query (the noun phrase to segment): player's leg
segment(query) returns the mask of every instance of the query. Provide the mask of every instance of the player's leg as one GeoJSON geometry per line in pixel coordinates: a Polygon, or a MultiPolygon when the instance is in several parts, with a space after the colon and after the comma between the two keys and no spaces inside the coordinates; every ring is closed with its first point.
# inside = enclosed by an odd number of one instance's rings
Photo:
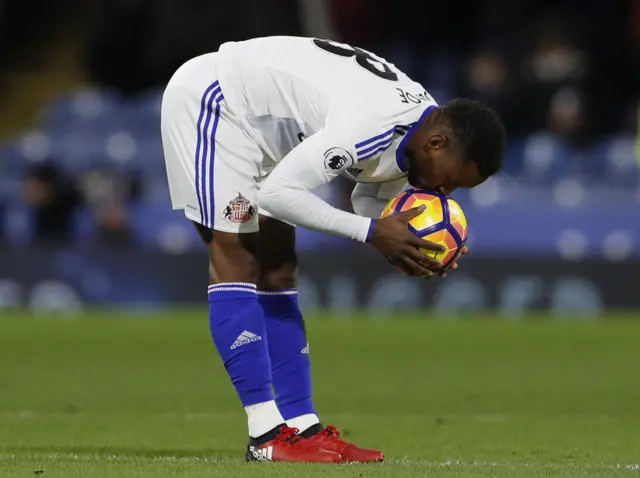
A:
{"type": "Polygon", "coordinates": [[[321,429],[312,399],[311,364],[304,320],[298,301],[297,280],[297,259],[295,249],[295,228],[287,224],[262,214],[260,220],[261,246],[261,265],[258,279],[259,301],[264,310],[272,372],[272,378],[278,407],[288,425],[298,429],[303,434],[313,427],[321,429]]]}
{"type": "Polygon", "coordinates": [[[264,310],[270,359],[272,368],[272,380],[278,407],[288,425],[299,429],[302,436],[320,447],[340,454],[345,461],[375,462],[384,461],[384,454],[378,450],[361,448],[339,438],[340,434],[334,426],[324,427],[319,421],[312,399],[311,364],[304,320],[298,303],[297,282],[298,265],[295,250],[295,228],[271,217],[260,216],[260,238],[261,260],[258,279],[259,301],[264,310]]]}
{"type": "Polygon", "coordinates": [[[318,447],[305,445],[286,428],[274,400],[271,381],[271,370],[263,310],[258,301],[256,286],[259,267],[259,241],[256,205],[257,187],[254,181],[262,156],[258,147],[247,138],[226,109],[221,88],[217,81],[210,80],[207,85],[192,84],[189,78],[202,82],[210,72],[211,58],[203,69],[189,63],[176,73],[177,80],[170,82],[163,98],[162,115],[162,136],[172,201],[174,209],[184,209],[186,217],[197,223],[209,251],[210,284],[208,290],[210,328],[215,345],[248,416],[250,443],[246,459],[264,461],[338,461],[339,455],[320,451],[318,447]]]}
{"type": "Polygon", "coordinates": [[[284,423],[272,397],[270,367],[262,309],[257,302],[256,283],[258,268],[258,220],[249,208],[255,206],[255,186],[251,178],[252,161],[262,157],[255,146],[244,142],[244,135],[235,130],[224,115],[224,97],[218,82],[213,80],[197,88],[192,83],[192,77],[199,73],[195,59],[186,64],[174,75],[164,94],[162,108],[162,136],[172,201],[175,209],[184,209],[186,217],[197,223],[209,250],[211,278],[208,294],[211,332],[229,375],[248,414],[250,433],[254,438],[284,423]],[[224,167],[230,143],[246,157],[245,174],[233,175],[233,170],[224,167]],[[224,217],[224,210],[237,197],[247,204],[238,201],[238,213],[224,217]],[[246,196],[238,196],[241,189],[246,196]],[[222,230],[213,232],[214,226],[222,230]]]}
{"type": "MultiPolygon", "coordinates": [[[[247,413],[249,432],[249,444],[247,450],[247,461],[282,461],[337,462],[342,460],[341,455],[331,450],[326,450],[317,443],[306,443],[296,436],[293,429],[284,427],[284,420],[275,402],[272,389],[271,361],[269,355],[269,338],[263,310],[256,293],[260,259],[260,236],[256,233],[234,233],[207,229],[199,225],[199,230],[208,247],[210,260],[209,313],[211,333],[218,351],[247,413]]],[[[237,217],[247,217],[242,208],[233,208],[237,217]]],[[[221,216],[227,217],[229,213],[226,207],[221,216]]],[[[253,218],[247,218],[247,223],[254,222],[253,218]]]]}
{"type": "Polygon", "coordinates": [[[247,414],[249,436],[255,439],[264,438],[267,442],[270,434],[276,436],[278,430],[285,422],[277,407],[272,392],[270,359],[268,355],[267,338],[263,312],[256,295],[256,279],[258,263],[258,233],[238,234],[212,231],[212,240],[208,245],[210,260],[210,284],[208,292],[210,331],[216,347],[247,414]]]}

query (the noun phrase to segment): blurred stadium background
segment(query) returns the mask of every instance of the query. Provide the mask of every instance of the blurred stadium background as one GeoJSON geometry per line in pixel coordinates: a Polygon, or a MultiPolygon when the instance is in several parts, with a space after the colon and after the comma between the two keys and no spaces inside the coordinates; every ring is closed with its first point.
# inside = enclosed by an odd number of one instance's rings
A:
{"type": "MultiPolygon", "coordinates": [[[[640,309],[640,297],[632,286],[640,269],[640,144],[637,139],[640,81],[640,1],[605,2],[509,0],[409,2],[393,8],[378,0],[238,0],[233,2],[152,0],[39,1],[36,9],[30,1],[2,0],[0,4],[0,244],[0,306],[75,310],[90,304],[157,305],[200,302],[206,274],[204,252],[190,224],[170,208],[158,124],[163,85],[183,60],[217,48],[221,42],[271,34],[329,37],[377,51],[424,85],[440,103],[460,94],[487,102],[502,114],[510,136],[505,172],[475,190],[455,193],[469,216],[471,254],[448,280],[421,284],[401,276],[358,245],[300,229],[297,239],[302,262],[302,299],[306,307],[342,310],[435,307],[442,311],[497,309],[511,315],[533,308],[595,316],[608,309],[640,309]]],[[[344,182],[320,192],[333,203],[349,210],[349,184],[344,182]]]]}

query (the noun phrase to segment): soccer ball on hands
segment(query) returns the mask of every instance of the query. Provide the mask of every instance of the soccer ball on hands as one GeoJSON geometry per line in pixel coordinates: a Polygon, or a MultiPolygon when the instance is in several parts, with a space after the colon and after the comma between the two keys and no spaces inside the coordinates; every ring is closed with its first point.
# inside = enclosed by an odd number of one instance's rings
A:
{"type": "Polygon", "coordinates": [[[442,262],[443,266],[440,272],[450,268],[460,256],[467,240],[468,226],[464,212],[458,203],[453,199],[438,193],[416,189],[410,189],[400,193],[389,202],[381,214],[382,218],[423,205],[427,207],[424,212],[410,220],[408,226],[411,232],[425,240],[441,244],[446,248],[444,252],[429,251],[421,248],[421,252],[442,262]]]}

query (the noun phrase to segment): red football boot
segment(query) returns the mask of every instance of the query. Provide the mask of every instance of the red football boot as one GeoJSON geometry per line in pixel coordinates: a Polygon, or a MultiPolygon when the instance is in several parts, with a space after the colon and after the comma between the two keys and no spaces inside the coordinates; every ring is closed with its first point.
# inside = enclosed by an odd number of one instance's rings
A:
{"type": "Polygon", "coordinates": [[[306,439],[306,441],[309,441],[324,449],[341,455],[344,462],[384,462],[384,453],[374,449],[361,448],[340,438],[340,433],[335,426],[329,425],[325,429],[306,439]]]}
{"type": "Polygon", "coordinates": [[[298,429],[282,426],[279,431],[279,434],[273,439],[260,445],[255,444],[257,443],[251,438],[247,449],[246,458],[247,462],[256,461],[293,462],[326,463],[334,463],[345,462],[339,453],[321,448],[319,445],[310,440],[303,439],[298,433],[298,429]]]}

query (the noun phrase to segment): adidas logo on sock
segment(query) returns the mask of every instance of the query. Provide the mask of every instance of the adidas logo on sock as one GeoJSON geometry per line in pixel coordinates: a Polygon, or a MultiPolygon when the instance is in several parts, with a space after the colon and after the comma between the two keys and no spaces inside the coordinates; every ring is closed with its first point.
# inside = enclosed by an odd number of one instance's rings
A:
{"type": "Polygon", "coordinates": [[[300,353],[303,354],[309,354],[309,345],[307,342],[307,345],[302,349],[300,353]]]}
{"type": "Polygon", "coordinates": [[[245,330],[238,336],[235,342],[231,345],[230,349],[232,350],[243,345],[262,340],[262,337],[245,330]]]}

